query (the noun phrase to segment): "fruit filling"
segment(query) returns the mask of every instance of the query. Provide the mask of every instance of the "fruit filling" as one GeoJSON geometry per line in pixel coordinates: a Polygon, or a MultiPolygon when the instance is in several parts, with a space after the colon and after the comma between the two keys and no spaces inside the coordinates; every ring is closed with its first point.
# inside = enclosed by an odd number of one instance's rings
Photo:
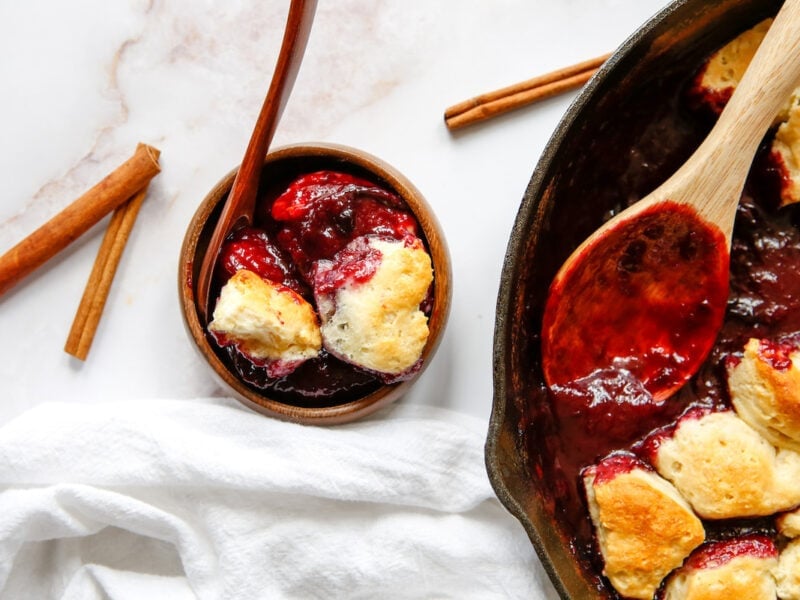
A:
{"type": "Polygon", "coordinates": [[[234,231],[224,243],[217,265],[218,300],[209,330],[217,344],[227,352],[227,359],[245,382],[293,404],[316,406],[352,400],[377,388],[380,384],[403,380],[417,372],[428,333],[432,268],[418,222],[399,195],[368,179],[343,172],[326,170],[304,174],[291,181],[280,193],[259,197],[254,226],[234,231]],[[412,253],[415,267],[397,266],[397,258],[412,253]],[[239,275],[244,271],[263,281],[263,286],[239,275]]]}
{"type": "Polygon", "coordinates": [[[276,238],[279,245],[289,253],[298,269],[307,276],[316,261],[331,258],[356,238],[366,235],[377,235],[399,240],[408,237],[419,237],[419,227],[414,217],[406,208],[398,196],[364,180],[346,174],[327,171],[321,171],[298,178],[272,205],[271,215],[279,227],[276,238]]]}
{"type": "MultiPolygon", "coordinates": [[[[800,90],[789,99],[762,142],[739,202],[731,247],[727,305],[712,349],[690,380],[664,397],[653,398],[645,375],[629,357],[640,356],[639,348],[628,348],[640,325],[619,307],[627,284],[650,266],[641,260],[658,237],[656,228],[607,255],[614,259],[587,271],[578,282],[599,291],[609,302],[581,326],[572,317],[577,306],[566,307],[566,335],[549,336],[541,280],[525,290],[523,322],[544,324],[527,332],[521,347],[529,351],[520,360],[528,402],[519,423],[530,471],[559,531],[602,597],[623,598],[630,589],[610,576],[609,565],[599,549],[607,532],[594,521],[583,477],[599,473],[599,481],[625,481],[631,454],[669,483],[703,523],[706,548],[689,563],[690,568],[670,580],[669,599],[694,597],[686,593],[710,567],[720,568],[744,558],[774,559],[770,544],[781,542],[778,524],[782,512],[800,505],[800,222],[800,165],[787,160],[788,155],[800,156],[800,90]],[[591,362],[593,345],[610,338],[596,335],[611,325],[618,335],[620,364],[609,368],[591,362]],[[543,343],[555,345],[561,352],[558,364],[541,365],[543,343]],[[795,196],[787,192],[787,176],[797,188],[795,196]],[[728,540],[748,540],[734,545],[722,544],[728,540]],[[768,539],[766,547],[753,540],[768,539]]],[[[717,54],[697,69],[683,65],[659,74],[618,104],[602,129],[575,132],[575,147],[581,148],[567,178],[555,181],[550,192],[558,197],[540,241],[542,270],[553,272],[596,225],[645,196],[671,175],[702,142],[746,65],[730,63],[751,57],[769,22],[717,54]]],[[[701,255],[677,251],[668,257],[653,288],[656,298],[684,301],[689,317],[704,302],[697,285],[684,283],[679,266],[701,255]]],[[[669,351],[693,340],[694,327],[684,329],[654,303],[653,308],[668,321],[666,342],[653,351],[669,351]]],[[[621,520],[637,503],[634,492],[620,509],[621,520]]],[[[769,597],[774,598],[774,582],[768,568],[763,573],[769,597]]],[[[695,248],[707,252],[718,243],[704,239],[695,248]]],[[[666,579],[655,597],[663,600],[666,579]]],[[[737,593],[729,597],[762,597],[737,593]]]]}

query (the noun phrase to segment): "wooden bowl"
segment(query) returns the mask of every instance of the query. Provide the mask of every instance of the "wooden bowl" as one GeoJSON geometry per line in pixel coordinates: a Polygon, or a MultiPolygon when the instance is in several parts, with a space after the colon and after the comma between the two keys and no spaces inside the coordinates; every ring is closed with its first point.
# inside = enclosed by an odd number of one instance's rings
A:
{"type": "Polygon", "coordinates": [[[619,597],[599,575],[598,565],[590,566],[576,554],[590,550],[574,548],[565,526],[567,511],[543,476],[553,440],[546,427],[553,427],[541,366],[539,327],[550,281],[564,260],[604,219],[652,190],[688,158],[701,139],[663,125],[659,117],[708,55],[737,34],[776,12],[781,2],[770,0],[678,0],[653,17],[620,47],[582,91],[566,113],[539,160],[523,198],[511,234],[502,273],[497,307],[494,346],[494,398],[485,452],[488,474],[499,499],[522,524],[562,599],[619,597]],[[634,174],[625,163],[631,159],[647,162],[649,167],[634,174]],[[660,139],[663,147],[647,146],[647,137],[660,139]]]}
{"type": "Polygon", "coordinates": [[[433,304],[429,320],[430,334],[422,353],[422,368],[409,379],[398,383],[382,385],[365,395],[339,404],[312,407],[295,404],[285,398],[270,397],[262,390],[243,381],[227,360],[225,354],[211,340],[199,318],[193,285],[215,223],[221,211],[222,203],[232,185],[236,169],[226,175],[203,200],[190,223],[181,248],[179,268],[179,289],[180,303],[186,329],[194,345],[222,384],[247,406],[267,415],[306,424],[328,425],[348,422],[364,416],[394,401],[404,394],[431,361],[441,339],[448,317],[451,298],[451,265],[444,235],[434,214],[422,195],[404,176],[383,161],[362,151],[340,145],[315,144],[286,146],[269,153],[265,159],[260,193],[288,183],[297,175],[323,169],[334,169],[362,176],[381,184],[401,197],[415,216],[421,227],[424,239],[432,259],[434,274],[433,304]]]}

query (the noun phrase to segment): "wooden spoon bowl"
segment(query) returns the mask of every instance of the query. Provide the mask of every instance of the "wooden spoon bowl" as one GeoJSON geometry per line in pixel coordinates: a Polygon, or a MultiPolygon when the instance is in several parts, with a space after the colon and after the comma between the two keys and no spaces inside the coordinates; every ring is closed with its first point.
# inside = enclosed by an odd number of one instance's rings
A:
{"type": "Polygon", "coordinates": [[[604,370],[629,371],[651,393],[654,401],[664,401],[697,371],[714,344],[725,313],[728,296],[728,272],[730,240],[739,199],[757,149],[775,117],[800,81],[800,0],[786,0],[709,135],[687,161],[667,180],[638,202],[602,225],[571,254],[554,278],[543,317],[542,336],[544,376],[550,386],[566,385],[604,370]]]}
{"type": "Polygon", "coordinates": [[[263,186],[281,187],[298,175],[322,169],[335,169],[366,177],[379,183],[399,195],[416,217],[432,260],[434,275],[433,303],[428,325],[430,333],[422,354],[422,368],[409,379],[397,383],[382,385],[368,394],[340,404],[317,407],[311,407],[276,398],[244,381],[230,363],[225,352],[218,348],[206,331],[201,319],[195,282],[213,231],[236,175],[236,168],[218,182],[201,203],[189,225],[180,252],[178,285],[181,310],[187,332],[195,347],[224,387],[246,405],[266,415],[302,423],[324,425],[348,422],[369,414],[401,397],[409,388],[431,361],[443,334],[448,316],[451,299],[451,265],[444,235],[432,210],[422,195],[410,181],[388,164],[362,151],[340,145],[314,144],[286,146],[268,154],[264,161],[265,175],[260,193],[268,192],[263,186]]]}

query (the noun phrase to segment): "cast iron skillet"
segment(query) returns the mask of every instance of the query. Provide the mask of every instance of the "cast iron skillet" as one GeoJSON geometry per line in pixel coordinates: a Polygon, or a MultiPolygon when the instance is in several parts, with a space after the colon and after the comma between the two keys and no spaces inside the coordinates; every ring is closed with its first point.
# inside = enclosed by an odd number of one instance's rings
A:
{"type": "Polygon", "coordinates": [[[507,249],[498,298],[494,344],[494,400],[485,452],[488,475],[500,500],[523,525],[554,584],[562,598],[617,598],[615,593],[598,574],[597,569],[576,558],[559,519],[553,517],[558,510],[538,470],[547,455],[545,448],[549,418],[540,362],[539,332],[543,305],[551,279],[572,250],[606,218],[652,190],[688,157],[701,138],[698,132],[665,127],[660,115],[707,55],[733,37],[778,10],[779,0],[677,0],[641,27],[615,53],[584,89],[568,110],[539,160],[521,203],[507,249]],[[632,161],[645,166],[630,170],[632,161]]]}

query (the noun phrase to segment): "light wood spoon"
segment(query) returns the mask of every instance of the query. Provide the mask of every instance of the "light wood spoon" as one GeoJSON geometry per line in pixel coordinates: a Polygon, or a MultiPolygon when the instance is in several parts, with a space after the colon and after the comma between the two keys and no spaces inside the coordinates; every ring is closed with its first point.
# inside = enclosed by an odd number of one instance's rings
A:
{"type": "Polygon", "coordinates": [[[776,115],[800,80],[800,0],[786,0],[742,79],[710,134],[682,167],[653,192],[603,225],[578,247],[559,270],[550,287],[542,324],[542,357],[545,380],[551,386],[567,385],[604,369],[629,370],[659,402],[667,398],[696,372],[712,347],[721,326],[727,302],[731,235],[738,202],[756,150],[776,115]]]}
{"type": "Polygon", "coordinates": [[[210,288],[216,262],[223,242],[231,232],[252,222],[263,162],[292,89],[303,58],[318,0],[291,0],[281,47],[269,89],[231,189],[212,235],[197,276],[196,293],[198,308],[202,321],[207,324],[210,310],[210,288]]]}

